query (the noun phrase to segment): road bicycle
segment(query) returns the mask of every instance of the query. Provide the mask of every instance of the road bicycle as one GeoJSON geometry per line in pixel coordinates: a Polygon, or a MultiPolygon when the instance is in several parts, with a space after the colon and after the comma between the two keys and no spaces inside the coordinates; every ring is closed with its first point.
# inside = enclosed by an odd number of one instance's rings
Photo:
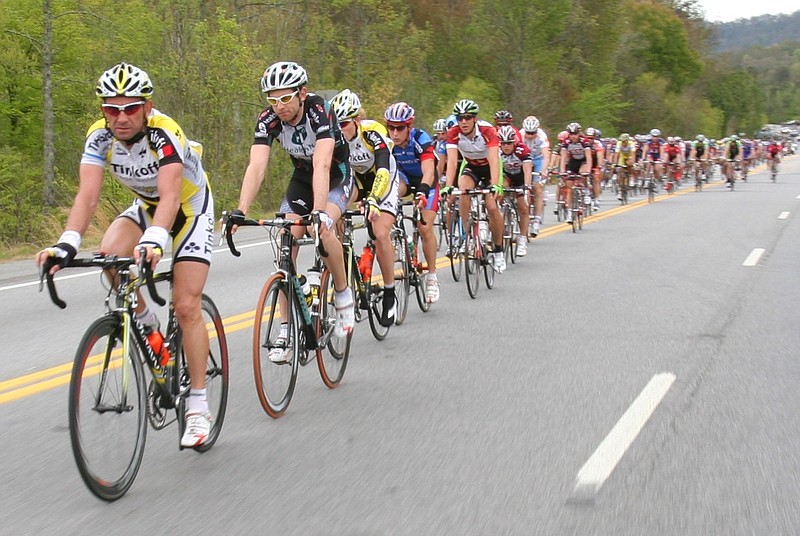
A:
{"type": "Polygon", "coordinates": [[[464,191],[454,190],[453,195],[460,197],[465,196],[469,197],[470,207],[469,216],[467,222],[463,261],[466,267],[466,283],[469,296],[474,299],[477,295],[480,283],[480,272],[482,268],[487,288],[493,288],[495,280],[495,272],[488,254],[494,248],[485,208],[483,196],[492,193],[492,189],[469,189],[464,191]]]}
{"type": "MultiPolygon", "coordinates": [[[[342,231],[342,241],[345,260],[345,267],[349,283],[355,294],[355,321],[359,323],[368,318],[371,331],[376,340],[384,340],[388,333],[390,326],[382,326],[379,321],[383,312],[383,286],[372,283],[372,272],[375,260],[376,248],[366,219],[360,210],[346,210],[342,217],[343,226],[342,231]],[[370,235],[361,255],[357,255],[354,243],[354,230],[367,227],[370,235]],[[356,225],[353,220],[357,216],[364,220],[356,225]]],[[[394,278],[394,273],[385,276],[394,278]]]]}
{"type": "Polygon", "coordinates": [[[618,191],[618,198],[623,206],[624,205],[628,204],[630,179],[631,172],[630,174],[631,165],[626,165],[614,164],[617,179],[618,191]]]}
{"type": "Polygon", "coordinates": [[[679,163],[675,161],[671,161],[666,164],[667,166],[667,180],[665,184],[665,189],[668,195],[672,194],[674,190],[677,190],[680,184],[681,176],[681,171],[679,163]]]}
{"type": "MultiPolygon", "coordinates": [[[[171,299],[173,271],[151,273],[142,247],[138,264],[133,257],[97,254],[90,258],[73,259],[66,267],[94,267],[116,274],[105,299],[106,313],[91,324],[79,343],[73,364],[69,387],[68,421],[72,451],[81,477],[91,492],[102,500],[113,501],[122,497],[134,482],[143,459],[148,421],[154,430],[160,430],[173,422],[178,422],[179,449],[185,425],[186,401],[191,387],[181,328],[178,324],[171,299]],[[139,290],[145,284],[153,301],[162,306],[169,302],[167,328],[162,338],[135,320],[134,311],[138,304],[139,290]],[[170,293],[166,301],[158,294],[156,284],[170,283],[170,293]],[[134,277],[132,267],[136,267],[139,275],[134,277]]],[[[202,315],[209,332],[210,343],[206,371],[206,388],[213,425],[208,438],[193,450],[204,452],[212,448],[218,438],[226,413],[229,376],[228,348],[222,319],[213,301],[203,293],[201,300],[202,315]]],[[[46,263],[41,275],[40,291],[45,278],[51,299],[62,310],[67,304],[57,294],[54,280],[46,263]]]]}
{"type": "Polygon", "coordinates": [[[575,173],[563,173],[562,178],[566,185],[566,181],[574,181],[571,187],[572,201],[570,206],[572,214],[572,220],[571,225],[573,234],[582,229],[585,217],[591,214],[592,207],[591,190],[588,186],[591,174],[587,173],[573,174],[575,173]]]}
{"type": "Polygon", "coordinates": [[[319,239],[320,220],[316,214],[311,218],[288,219],[280,212],[272,219],[255,220],[223,213],[226,240],[231,253],[238,257],[241,253],[236,250],[233,238],[233,226],[258,226],[268,230],[275,260],[275,270],[264,283],[256,305],[252,345],[254,377],[258,396],[264,410],[271,418],[278,418],[284,414],[293,396],[299,368],[308,364],[315,358],[323,383],[330,389],[337,387],[343,378],[349,358],[352,330],[344,336],[335,336],[336,316],[333,297],[334,293],[332,276],[320,259],[328,255],[319,239]],[[304,292],[303,285],[292,258],[292,250],[295,246],[314,245],[314,259],[306,277],[309,293],[304,292]],[[314,227],[313,237],[296,238],[291,232],[291,227],[314,227]]]}
{"type": "Polygon", "coordinates": [[[446,210],[443,222],[447,222],[445,239],[447,244],[446,251],[446,257],[448,258],[452,277],[457,282],[459,281],[463,272],[463,246],[465,238],[465,234],[462,221],[459,215],[459,209],[457,197],[451,205],[444,199],[440,199],[440,209],[446,210]]]}
{"type": "Polygon", "coordinates": [[[772,157],[769,161],[769,166],[770,172],[771,182],[776,182],[776,178],[778,171],[778,163],[775,157],[772,157]]]}
{"type": "MultiPolygon", "coordinates": [[[[512,264],[516,263],[516,247],[518,238],[521,234],[520,225],[520,217],[517,206],[517,198],[528,193],[529,188],[504,188],[504,196],[500,205],[500,209],[503,216],[504,227],[503,236],[503,251],[506,261],[510,260],[512,264]]],[[[529,221],[533,219],[532,213],[529,212],[529,221]]],[[[530,234],[531,223],[528,224],[530,234]]]]}

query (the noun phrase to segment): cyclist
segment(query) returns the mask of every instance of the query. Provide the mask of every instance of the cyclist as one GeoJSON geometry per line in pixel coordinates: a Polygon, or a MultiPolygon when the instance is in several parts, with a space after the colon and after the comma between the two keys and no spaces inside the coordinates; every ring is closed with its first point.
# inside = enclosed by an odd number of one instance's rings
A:
{"type": "Polygon", "coordinates": [[[770,163],[770,167],[773,169],[779,164],[782,152],[781,144],[774,139],[771,139],[766,149],[766,157],[770,163]]]}
{"type": "MultiPolygon", "coordinates": [[[[479,107],[477,103],[469,99],[462,99],[454,104],[453,112],[457,118],[457,125],[448,130],[447,149],[448,158],[446,187],[441,191],[443,195],[450,193],[456,180],[460,190],[479,188],[491,188],[492,194],[486,196],[485,203],[494,246],[488,258],[496,272],[501,273],[507,269],[503,252],[503,219],[497,204],[497,196],[502,195],[502,186],[500,182],[500,168],[499,143],[496,130],[491,124],[477,118],[479,107]],[[460,172],[460,176],[456,177],[458,170],[457,164],[459,152],[467,163],[460,172]]],[[[465,228],[470,211],[470,203],[460,202],[459,207],[460,215],[465,228]]]]}
{"type": "Polygon", "coordinates": [[[379,323],[385,327],[392,325],[395,319],[396,311],[394,271],[394,251],[390,235],[397,214],[399,199],[397,169],[385,128],[378,122],[360,118],[361,102],[357,94],[346,88],[330,100],[343,134],[349,144],[350,152],[350,162],[355,178],[355,185],[349,202],[364,201],[374,237],[377,257],[383,276],[383,310],[379,323]]]}
{"type": "MultiPolygon", "coordinates": [[[[233,213],[233,223],[247,212],[261,187],[270,161],[273,141],[277,140],[289,154],[294,169],[279,209],[289,219],[297,219],[304,216],[318,217],[320,222],[320,239],[329,254],[322,260],[333,276],[336,319],[334,335],[339,338],[347,336],[354,328],[354,299],[346,277],[342,245],[333,229],[349,202],[352,186],[348,143],[344,138],[329,103],[319,96],[309,92],[306,69],[294,62],[281,61],[270,65],[261,78],[261,91],[267,94],[268,107],[261,112],[256,122],[255,132],[249,160],[242,183],[238,207],[233,213]]],[[[291,352],[289,348],[284,349],[279,345],[269,357],[274,362],[284,362],[291,352]]],[[[277,341],[288,340],[288,324],[284,323],[277,341]]],[[[302,227],[292,227],[292,234],[301,238],[307,231],[302,227]]],[[[294,261],[297,255],[297,247],[291,253],[294,261]]]]}
{"type": "Polygon", "coordinates": [[[394,144],[392,151],[396,161],[400,178],[399,191],[401,198],[411,194],[415,194],[415,202],[420,209],[422,218],[426,223],[419,226],[423,252],[428,269],[426,276],[427,281],[426,299],[430,304],[439,301],[440,291],[436,272],[437,252],[438,248],[433,224],[438,208],[438,200],[439,182],[436,176],[436,158],[432,139],[426,131],[413,127],[416,111],[405,102],[398,102],[391,105],[385,110],[384,117],[390,137],[394,144]]]}
{"type": "MultiPolygon", "coordinates": [[[[201,298],[210,267],[213,241],[213,199],[201,159],[202,149],[199,144],[188,140],[177,123],[154,108],[152,99],[154,88],[148,74],[140,68],[123,62],[111,67],[100,76],[95,92],[102,101],[100,108],[104,116],[89,127],[79,170],[80,183],[64,231],[56,245],[45,249],[37,255],[37,263],[52,273],[67,265],[75,256],[94,213],[100,196],[105,171],[135,194],[135,201],[114,220],[103,235],[100,250],[110,254],[140,258],[139,245],[144,247],[147,260],[153,269],[162,257],[171,236],[173,263],[173,303],[177,319],[182,330],[191,383],[187,404],[185,432],[181,438],[182,447],[200,446],[209,436],[214,417],[209,413],[205,385],[209,338],[201,313],[201,298]]],[[[135,311],[136,320],[149,329],[158,329],[159,321],[142,299],[135,311]]]]}
{"type": "Polygon", "coordinates": [[[435,135],[434,144],[434,152],[437,158],[436,171],[436,176],[439,180],[440,184],[443,181],[445,173],[446,159],[446,131],[447,133],[446,119],[440,118],[433,123],[433,131],[435,135]]]}
{"type": "MultiPolygon", "coordinates": [[[[567,139],[560,145],[560,171],[562,175],[568,172],[573,175],[581,173],[589,173],[592,161],[591,146],[591,142],[581,137],[582,129],[579,123],[573,122],[567,125],[566,131],[568,135],[567,139]]],[[[574,179],[567,175],[564,181],[564,200],[567,211],[566,223],[573,223],[572,202],[572,188],[574,184],[574,179]]]]}
{"type": "Polygon", "coordinates": [[[504,110],[498,110],[494,115],[494,121],[496,130],[503,126],[511,126],[515,133],[516,137],[516,141],[520,143],[523,142],[522,132],[513,124],[513,116],[510,111],[504,110]]]}
{"type": "MultiPolygon", "coordinates": [[[[531,182],[533,165],[530,152],[526,144],[518,142],[516,138],[516,133],[510,125],[504,125],[497,130],[500,147],[500,155],[503,164],[504,182],[505,187],[518,189],[524,187],[525,193],[516,195],[516,202],[520,220],[519,225],[521,230],[527,230],[529,223],[528,203],[526,201],[527,192],[531,186],[531,182]]],[[[526,232],[518,235],[516,247],[516,254],[521,257],[526,255],[528,238],[526,232]]]]}
{"type": "Polygon", "coordinates": [[[551,158],[551,147],[546,133],[541,129],[539,120],[534,116],[527,116],[522,122],[523,141],[530,151],[532,160],[532,177],[534,206],[532,237],[536,237],[540,230],[542,213],[544,205],[544,188],[547,178],[547,164],[551,158]]]}
{"type": "Polygon", "coordinates": [[[626,173],[618,173],[618,180],[623,181],[627,181],[627,183],[621,185],[617,198],[618,200],[622,200],[622,188],[627,189],[630,185],[630,180],[633,175],[633,170],[637,160],[637,145],[628,133],[622,133],[620,135],[613,154],[613,164],[625,168],[626,173]]]}
{"type": "Polygon", "coordinates": [[[665,143],[663,138],[661,138],[661,131],[655,128],[650,131],[649,138],[643,148],[643,161],[648,163],[657,162],[654,167],[654,172],[653,176],[654,180],[660,181],[663,176],[663,150],[665,143]]]}
{"type": "Polygon", "coordinates": [[[592,127],[587,127],[584,137],[591,147],[592,157],[591,169],[593,186],[592,191],[592,207],[595,211],[599,210],[599,197],[602,190],[601,183],[603,176],[603,172],[605,165],[605,152],[603,144],[600,140],[600,131],[592,127]]]}
{"type": "Polygon", "coordinates": [[[698,134],[695,140],[691,144],[691,151],[689,157],[690,160],[694,161],[695,173],[695,177],[698,177],[699,172],[703,174],[703,180],[707,182],[708,178],[707,159],[709,152],[709,148],[708,141],[703,134],[698,134]]]}
{"type": "Polygon", "coordinates": [[[734,134],[730,136],[729,140],[724,147],[725,175],[727,178],[727,183],[726,187],[733,188],[733,183],[735,179],[734,169],[737,162],[741,166],[742,158],[742,145],[737,135],[734,134]]]}
{"type": "Polygon", "coordinates": [[[667,178],[670,182],[674,179],[677,184],[680,184],[680,180],[682,176],[683,154],[683,149],[677,138],[673,137],[667,137],[667,143],[663,148],[663,152],[666,164],[674,164],[675,169],[670,169],[671,176],[667,178]]]}

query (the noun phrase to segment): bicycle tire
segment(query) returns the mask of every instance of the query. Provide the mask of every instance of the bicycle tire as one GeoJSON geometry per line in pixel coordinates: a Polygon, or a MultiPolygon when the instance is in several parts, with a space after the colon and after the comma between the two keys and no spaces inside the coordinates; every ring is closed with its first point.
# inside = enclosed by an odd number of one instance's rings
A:
{"type": "Polygon", "coordinates": [[[464,257],[460,250],[462,236],[460,222],[460,216],[457,212],[452,215],[451,228],[448,239],[450,253],[449,257],[451,274],[455,282],[459,282],[463,271],[464,261],[464,257]]]}
{"type": "Polygon", "coordinates": [[[123,496],[133,483],[140,467],[145,448],[147,425],[147,400],[143,364],[143,351],[135,337],[129,334],[130,350],[125,363],[119,353],[123,343],[123,322],[118,314],[109,314],[94,321],[86,331],[78,347],[73,364],[69,390],[68,417],[72,451],[82,479],[91,492],[100,499],[111,502],[123,496]],[[110,451],[117,446],[122,453],[110,451]],[[96,455],[92,450],[95,446],[100,450],[96,455]]]}
{"type": "Polygon", "coordinates": [[[253,334],[253,364],[256,389],[260,403],[267,414],[274,419],[283,415],[290,403],[295,387],[299,364],[300,340],[297,314],[292,304],[293,290],[283,272],[276,272],[269,277],[263,287],[256,307],[253,334]],[[276,347],[274,343],[278,337],[282,319],[287,320],[287,328],[288,342],[286,348],[292,353],[288,361],[280,364],[272,362],[268,355],[270,350],[276,347]],[[280,307],[285,307],[287,311],[282,311],[280,307]]]}
{"type": "Polygon", "coordinates": [[[376,286],[372,286],[367,292],[368,312],[369,325],[373,336],[376,340],[381,341],[387,336],[391,326],[383,326],[379,320],[382,315],[383,309],[383,290],[376,286]]]}
{"type": "Polygon", "coordinates": [[[469,296],[474,299],[477,297],[480,280],[480,269],[481,265],[479,237],[478,223],[471,218],[469,218],[467,226],[467,233],[466,237],[464,259],[466,275],[466,283],[469,296]]]}
{"type": "MultiPolygon", "coordinates": [[[[331,274],[327,268],[322,271],[320,281],[318,313],[314,318],[316,336],[318,341],[327,341],[327,344],[319,344],[316,350],[317,363],[322,381],[330,389],[337,387],[343,378],[348,363],[353,333],[352,329],[345,337],[339,338],[333,333],[336,322],[336,312],[333,299],[334,291],[331,274]]],[[[372,322],[372,315],[369,320],[372,322]]]]}
{"type": "MultiPolygon", "coordinates": [[[[229,382],[229,359],[227,343],[222,317],[213,301],[207,295],[203,294],[201,300],[201,312],[205,326],[212,326],[213,332],[209,334],[209,352],[206,369],[206,389],[209,411],[213,418],[213,424],[209,435],[201,445],[194,447],[197,452],[205,452],[212,448],[218,438],[223,425],[227,406],[229,382]]],[[[182,436],[184,419],[184,399],[181,399],[179,415],[179,429],[182,436]]]]}
{"type": "Polygon", "coordinates": [[[395,280],[396,312],[395,321],[395,325],[401,325],[406,319],[410,297],[409,256],[408,248],[405,230],[397,230],[393,239],[395,255],[395,270],[394,274],[395,280]]]}
{"type": "MultiPolygon", "coordinates": [[[[489,247],[484,244],[482,247],[482,259],[481,263],[483,267],[484,279],[488,290],[489,289],[493,289],[495,282],[495,270],[492,262],[488,260],[488,253],[489,247]]],[[[502,254],[502,251],[497,253],[502,254]]]]}
{"type": "Polygon", "coordinates": [[[515,233],[516,213],[514,209],[507,208],[504,215],[504,234],[503,238],[504,254],[507,261],[510,260],[512,264],[516,264],[516,239],[517,233],[515,233]]]}

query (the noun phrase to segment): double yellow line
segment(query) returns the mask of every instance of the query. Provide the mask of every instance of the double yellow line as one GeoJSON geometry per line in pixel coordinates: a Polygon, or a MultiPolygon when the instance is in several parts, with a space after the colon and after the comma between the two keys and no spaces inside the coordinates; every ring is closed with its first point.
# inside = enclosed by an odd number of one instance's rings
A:
{"type": "MultiPolygon", "coordinates": [[[[60,365],[0,382],[0,405],[68,384],[72,368],[72,363],[60,365]]],[[[226,335],[245,329],[251,329],[254,321],[255,309],[228,317],[223,320],[226,335]]],[[[589,224],[635,209],[648,204],[646,197],[638,201],[599,212],[586,219],[584,223],[589,224]]],[[[542,238],[571,230],[571,225],[560,223],[548,227],[542,230],[536,239],[542,238]]],[[[671,197],[684,195],[694,191],[693,185],[688,185],[671,195],[663,193],[655,197],[655,201],[659,202],[671,197]]],[[[438,257],[437,262],[437,269],[449,268],[450,259],[446,257],[438,257]]],[[[725,182],[719,181],[704,186],[704,188],[724,186],[725,182]]],[[[99,363],[101,356],[93,356],[92,359],[99,363]]]]}

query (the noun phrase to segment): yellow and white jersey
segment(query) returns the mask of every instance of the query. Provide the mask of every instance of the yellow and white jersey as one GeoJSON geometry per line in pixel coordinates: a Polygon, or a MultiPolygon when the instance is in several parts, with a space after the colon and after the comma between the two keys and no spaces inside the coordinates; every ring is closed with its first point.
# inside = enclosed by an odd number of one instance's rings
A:
{"type": "Polygon", "coordinates": [[[184,167],[181,194],[181,203],[186,204],[208,189],[208,181],[201,162],[202,146],[187,139],[179,125],[172,118],[153,109],[148,119],[148,129],[130,145],[115,139],[104,118],[96,121],[88,130],[81,164],[93,165],[107,168],[112,176],[148,204],[154,205],[158,204],[157,175],[160,166],[172,163],[181,163],[184,167]]]}

